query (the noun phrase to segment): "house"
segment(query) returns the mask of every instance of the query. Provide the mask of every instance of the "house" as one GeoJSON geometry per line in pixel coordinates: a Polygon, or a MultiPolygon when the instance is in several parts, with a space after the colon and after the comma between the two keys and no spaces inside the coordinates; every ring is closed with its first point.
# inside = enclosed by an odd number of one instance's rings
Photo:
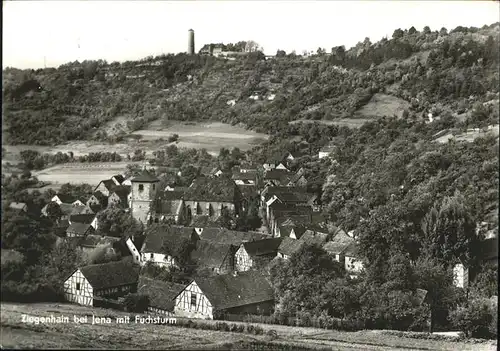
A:
{"type": "Polygon", "coordinates": [[[135,292],[137,285],[140,268],[141,267],[128,260],[123,260],[102,264],[89,265],[76,269],[64,282],[64,293],[67,301],[87,306],[94,306],[97,299],[102,298],[114,298],[125,295],[130,292],[135,292]]]}
{"type": "Polygon", "coordinates": [[[185,284],[178,284],[149,278],[141,275],[138,282],[137,292],[143,295],[147,295],[149,299],[148,313],[155,314],[160,314],[170,316],[174,315],[175,297],[185,288],[185,284]]]}
{"type": "Polygon", "coordinates": [[[267,222],[273,236],[279,236],[281,228],[279,227],[288,219],[294,220],[295,226],[299,226],[304,224],[313,222],[313,212],[311,206],[302,206],[286,204],[276,201],[269,206],[268,211],[267,222]]]}
{"type": "Polygon", "coordinates": [[[219,177],[224,173],[221,168],[217,167],[201,167],[200,170],[200,174],[207,177],[219,177]]]}
{"type": "Polygon", "coordinates": [[[196,278],[181,291],[175,299],[175,304],[174,311],[176,316],[192,318],[212,319],[220,317],[226,314],[257,314],[268,315],[272,313],[274,309],[274,295],[272,286],[265,276],[261,272],[255,271],[234,274],[220,275],[204,278],[196,278]]]}
{"type": "Polygon", "coordinates": [[[269,235],[258,232],[247,232],[235,231],[224,228],[203,228],[201,232],[197,232],[200,238],[200,239],[210,241],[217,243],[225,243],[237,246],[239,247],[241,243],[271,238],[269,235]]]}
{"type": "Polygon", "coordinates": [[[327,146],[326,146],[320,149],[318,156],[319,159],[326,158],[324,157],[329,157],[331,153],[335,151],[336,150],[335,146],[331,145],[327,146]]]}
{"type": "Polygon", "coordinates": [[[111,180],[118,186],[122,185],[125,180],[125,177],[122,175],[118,174],[111,177],[111,180]]]}
{"type": "Polygon", "coordinates": [[[222,214],[222,210],[226,208],[232,213],[239,214],[241,207],[241,193],[233,180],[225,177],[217,177],[213,178],[203,177],[198,177],[193,182],[189,188],[187,188],[184,194],[184,204],[187,216],[206,215],[213,217],[217,217],[222,214]]]}
{"type": "Polygon", "coordinates": [[[287,153],[278,153],[268,158],[266,162],[263,165],[263,166],[265,170],[278,169],[287,169],[286,165],[286,161],[285,161],[288,155],[287,153]]]}
{"type": "Polygon", "coordinates": [[[74,222],[69,225],[69,226],[66,231],[67,238],[68,237],[83,237],[93,233],[94,229],[91,224],[87,224],[83,223],[74,222]]]}
{"type": "Polygon", "coordinates": [[[182,247],[184,241],[191,241],[194,245],[199,238],[192,227],[173,226],[164,224],[153,224],[146,229],[144,242],[140,251],[142,256],[141,261],[141,265],[151,262],[160,266],[164,266],[168,267],[177,265],[174,258],[182,247]]]}
{"type": "Polygon", "coordinates": [[[76,206],[82,206],[84,205],[80,200],[76,199],[69,195],[63,194],[56,194],[51,200],[52,202],[56,202],[58,205],[65,204],[70,204],[76,206]]]}
{"type": "Polygon", "coordinates": [[[277,254],[278,248],[282,240],[281,238],[270,238],[261,240],[242,243],[239,247],[235,254],[235,271],[246,271],[252,269],[260,269],[266,266],[277,254]]]}
{"type": "Polygon", "coordinates": [[[110,250],[114,250],[114,245],[120,241],[120,238],[108,236],[94,235],[90,234],[83,238],[81,242],[78,245],[81,249],[84,254],[88,255],[92,253],[96,249],[100,247],[106,247],[110,249],[110,250]]]}
{"type": "Polygon", "coordinates": [[[97,192],[98,191],[108,197],[113,191],[114,189],[117,185],[114,180],[110,179],[108,179],[100,181],[96,188],[94,189],[93,193],[97,192]]]}
{"type": "Polygon", "coordinates": [[[131,192],[131,187],[118,185],[114,188],[111,194],[108,198],[108,207],[111,206],[116,206],[122,208],[128,208],[129,206],[129,195],[131,192]]]}
{"type": "Polygon", "coordinates": [[[28,212],[28,207],[26,203],[20,202],[12,202],[9,204],[9,208],[17,211],[21,211],[28,212]]]}
{"type": "Polygon", "coordinates": [[[306,173],[302,167],[295,175],[291,177],[289,182],[286,184],[284,185],[291,187],[307,187],[308,182],[304,174],[306,173]]]}
{"type": "Polygon", "coordinates": [[[202,233],[205,228],[222,228],[222,226],[220,222],[221,217],[214,218],[207,215],[202,215],[198,216],[194,216],[189,226],[195,228],[196,233],[199,235],[202,233]]]}
{"type": "Polygon", "coordinates": [[[273,169],[265,171],[263,179],[264,185],[265,186],[285,186],[289,183],[293,176],[293,174],[286,169],[273,169]]]}
{"type": "Polygon", "coordinates": [[[239,171],[237,172],[233,172],[233,174],[231,178],[235,183],[237,185],[247,185],[245,186],[252,185],[256,185],[257,181],[257,173],[255,172],[243,172],[239,171]]]}
{"type": "Polygon", "coordinates": [[[93,229],[97,230],[98,226],[97,221],[97,216],[94,214],[73,214],[75,215],[70,215],[68,221],[70,225],[73,223],[90,224],[93,228],[93,229]]]}
{"type": "Polygon", "coordinates": [[[132,258],[134,262],[139,264],[141,261],[141,256],[139,251],[135,245],[131,238],[127,238],[126,242],[125,243],[127,247],[128,250],[132,256],[132,258]]]}
{"type": "Polygon", "coordinates": [[[196,244],[196,248],[192,253],[192,258],[197,264],[200,267],[216,274],[227,274],[232,272],[234,267],[234,245],[223,243],[217,243],[206,240],[199,240],[196,244]]]}
{"type": "Polygon", "coordinates": [[[288,259],[295,253],[300,250],[300,248],[304,245],[304,241],[293,239],[289,237],[284,237],[278,248],[277,258],[278,257],[285,259],[288,259]]]}
{"type": "Polygon", "coordinates": [[[306,189],[302,187],[298,187],[278,186],[265,186],[263,190],[261,192],[261,205],[264,206],[266,202],[270,199],[275,195],[285,193],[305,193],[306,189]]]}
{"type": "Polygon", "coordinates": [[[105,208],[107,208],[108,204],[108,197],[105,195],[100,191],[95,191],[87,201],[86,205],[89,207],[96,213],[105,208]]]}
{"type": "Polygon", "coordinates": [[[295,240],[299,239],[305,233],[306,229],[306,224],[304,224],[308,222],[308,218],[304,220],[302,217],[297,218],[285,217],[282,221],[280,218],[277,222],[278,228],[277,232],[275,229],[275,235],[278,237],[288,237],[295,240]]]}
{"type": "Polygon", "coordinates": [[[360,272],[363,268],[363,262],[359,259],[359,255],[357,252],[357,244],[354,238],[348,235],[344,230],[337,228],[336,232],[334,232],[332,239],[328,242],[323,245],[324,250],[328,253],[332,255],[337,261],[343,264],[347,272],[351,272],[355,274],[360,272]]]}

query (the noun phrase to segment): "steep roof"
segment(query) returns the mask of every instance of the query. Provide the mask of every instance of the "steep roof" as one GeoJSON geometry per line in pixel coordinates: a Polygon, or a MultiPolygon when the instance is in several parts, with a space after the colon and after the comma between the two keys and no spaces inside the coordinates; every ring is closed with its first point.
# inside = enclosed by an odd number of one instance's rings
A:
{"type": "Polygon", "coordinates": [[[81,223],[75,222],[74,222],[67,228],[66,232],[69,233],[74,233],[78,235],[84,235],[92,228],[90,224],[81,223]]]}
{"type": "Polygon", "coordinates": [[[140,276],[138,282],[138,293],[147,295],[149,298],[149,306],[172,312],[175,305],[175,297],[184,289],[185,285],[153,279],[144,276],[140,276]]]}
{"type": "Polygon", "coordinates": [[[270,237],[266,234],[255,232],[248,232],[234,231],[223,228],[205,228],[200,235],[200,239],[221,243],[225,243],[239,246],[241,243],[246,242],[268,238],[270,237]]]}
{"type": "Polygon", "coordinates": [[[154,223],[146,229],[144,242],[142,247],[141,252],[145,253],[146,252],[161,253],[162,247],[166,244],[174,253],[178,250],[183,239],[191,240],[196,235],[192,227],[171,226],[166,224],[158,224],[154,223]]]}
{"type": "Polygon", "coordinates": [[[114,178],[121,184],[125,181],[125,177],[123,175],[119,174],[115,175],[111,177],[114,178]]]}
{"type": "Polygon", "coordinates": [[[276,253],[281,243],[282,238],[269,238],[271,239],[266,239],[248,242],[242,244],[246,252],[251,256],[255,256],[266,255],[276,253]]]}
{"type": "Polygon", "coordinates": [[[345,231],[340,229],[337,232],[330,241],[326,243],[323,247],[328,253],[333,254],[340,254],[344,252],[351,244],[355,242],[353,238],[347,235],[345,231]]]}
{"type": "Polygon", "coordinates": [[[264,177],[265,180],[275,179],[280,180],[286,177],[292,176],[291,175],[291,174],[288,170],[278,169],[273,169],[265,172],[264,177]]]}
{"type": "Polygon", "coordinates": [[[131,179],[131,182],[140,182],[145,183],[152,182],[159,182],[159,179],[146,170],[143,170],[141,174],[131,179]]]}
{"type": "Polygon", "coordinates": [[[70,215],[69,219],[72,223],[76,223],[91,224],[94,219],[95,219],[96,215],[94,214],[73,214],[75,215],[70,215]]]}
{"type": "Polygon", "coordinates": [[[88,265],[79,269],[94,289],[102,289],[137,283],[139,275],[140,267],[132,262],[127,260],[118,261],[102,264],[88,265]]]}
{"type": "Polygon", "coordinates": [[[70,195],[66,194],[56,194],[56,195],[62,203],[69,204],[70,204],[77,200],[76,198],[70,195]]]}
{"type": "Polygon", "coordinates": [[[282,193],[276,194],[274,195],[281,201],[285,203],[306,203],[312,200],[317,195],[313,194],[306,193],[300,192],[290,192],[286,193],[282,193]]]}
{"type": "Polygon", "coordinates": [[[193,201],[228,202],[232,203],[236,202],[239,196],[239,190],[233,180],[225,177],[216,177],[212,178],[204,177],[199,177],[194,180],[190,187],[185,191],[184,200],[189,201],[193,201]]]}
{"type": "Polygon", "coordinates": [[[96,188],[102,183],[109,192],[112,192],[115,187],[117,186],[112,179],[105,179],[107,180],[102,180],[96,188]]]}
{"type": "Polygon", "coordinates": [[[222,275],[206,278],[196,278],[195,281],[211,303],[215,310],[220,310],[257,303],[274,300],[273,289],[267,278],[257,271],[239,272],[236,276],[230,275],[222,275]]]}
{"type": "Polygon", "coordinates": [[[107,206],[108,199],[109,198],[100,191],[98,190],[93,193],[93,197],[94,195],[100,203],[101,205],[106,206],[107,206]]]}
{"type": "Polygon", "coordinates": [[[296,240],[288,237],[284,237],[279,247],[278,248],[278,252],[285,255],[290,256],[296,252],[301,248],[304,243],[304,242],[300,240],[296,240]]]}
{"type": "Polygon", "coordinates": [[[121,186],[117,186],[113,189],[112,193],[114,193],[118,196],[120,200],[123,204],[127,204],[128,202],[128,195],[130,194],[131,190],[131,186],[125,186],[119,185],[121,186]]]}
{"type": "Polygon", "coordinates": [[[232,245],[224,243],[217,243],[206,240],[199,240],[196,245],[196,249],[192,253],[192,257],[197,263],[201,267],[216,268],[220,268],[224,261],[226,257],[232,253],[233,247],[232,245]]]}
{"type": "Polygon", "coordinates": [[[310,230],[306,230],[302,236],[301,236],[300,240],[308,244],[315,244],[322,245],[328,240],[329,234],[325,233],[317,232],[310,230]]]}

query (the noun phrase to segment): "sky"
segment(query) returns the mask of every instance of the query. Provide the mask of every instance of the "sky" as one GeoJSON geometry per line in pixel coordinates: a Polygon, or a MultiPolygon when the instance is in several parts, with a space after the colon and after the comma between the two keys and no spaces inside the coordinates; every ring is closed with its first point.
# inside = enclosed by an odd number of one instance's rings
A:
{"type": "Polygon", "coordinates": [[[301,52],[324,48],[329,52],[333,46],[345,45],[347,49],[368,36],[373,43],[385,36],[390,38],[395,28],[407,29],[413,26],[419,31],[426,25],[435,30],[445,27],[449,30],[459,26],[481,26],[499,21],[499,3],[494,1],[290,1],[245,1],[239,0],[195,1],[3,1],[3,67],[31,68],[56,67],[66,62],[103,59],[109,62],[139,59],[152,55],[187,52],[188,29],[192,28],[195,32],[196,52],[206,43],[227,43],[245,40],[253,40],[260,44],[266,54],[273,55],[279,49],[301,52]]]}

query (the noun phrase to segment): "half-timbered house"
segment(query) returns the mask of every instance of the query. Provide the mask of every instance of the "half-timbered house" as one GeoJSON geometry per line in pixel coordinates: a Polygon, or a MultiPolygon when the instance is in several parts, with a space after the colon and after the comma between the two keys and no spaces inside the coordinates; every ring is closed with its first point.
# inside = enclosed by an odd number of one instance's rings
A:
{"type": "Polygon", "coordinates": [[[185,284],[180,284],[169,282],[152,279],[141,275],[138,282],[137,292],[144,295],[148,296],[149,300],[149,304],[147,312],[151,314],[158,314],[170,316],[174,315],[175,297],[185,288],[185,284]]]}
{"type": "Polygon", "coordinates": [[[116,298],[136,291],[140,268],[139,266],[128,260],[119,261],[102,264],[90,265],[82,267],[74,271],[64,282],[64,293],[67,301],[83,305],[90,306],[94,306],[94,298],[116,298]]]}
{"type": "Polygon", "coordinates": [[[272,239],[267,239],[243,243],[239,247],[235,254],[235,271],[247,271],[251,269],[263,269],[273,258],[277,256],[278,249],[281,243],[282,238],[270,238],[272,239]]]}
{"type": "Polygon", "coordinates": [[[234,255],[235,247],[229,244],[223,243],[216,243],[205,240],[199,240],[196,244],[196,249],[192,252],[191,257],[198,267],[201,267],[210,273],[219,274],[227,274],[232,272],[234,267],[234,255]]]}
{"type": "Polygon", "coordinates": [[[274,308],[274,296],[272,286],[266,277],[260,272],[256,271],[233,274],[221,275],[204,278],[196,278],[181,291],[175,299],[175,304],[174,311],[176,316],[183,317],[207,319],[213,319],[228,314],[258,314],[267,315],[272,313],[274,308]]]}

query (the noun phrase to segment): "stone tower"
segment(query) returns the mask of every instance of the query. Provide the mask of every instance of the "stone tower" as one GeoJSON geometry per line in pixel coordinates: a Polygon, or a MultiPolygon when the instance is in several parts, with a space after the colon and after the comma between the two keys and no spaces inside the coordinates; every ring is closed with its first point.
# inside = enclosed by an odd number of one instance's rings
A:
{"type": "Polygon", "coordinates": [[[194,55],[195,51],[195,44],[194,35],[194,31],[193,29],[189,29],[188,34],[188,49],[187,53],[190,55],[194,55]]]}
{"type": "Polygon", "coordinates": [[[154,206],[157,190],[158,192],[159,179],[151,175],[145,168],[140,175],[132,179],[131,180],[132,186],[131,213],[134,218],[147,225],[148,217],[154,210],[154,206]]]}

